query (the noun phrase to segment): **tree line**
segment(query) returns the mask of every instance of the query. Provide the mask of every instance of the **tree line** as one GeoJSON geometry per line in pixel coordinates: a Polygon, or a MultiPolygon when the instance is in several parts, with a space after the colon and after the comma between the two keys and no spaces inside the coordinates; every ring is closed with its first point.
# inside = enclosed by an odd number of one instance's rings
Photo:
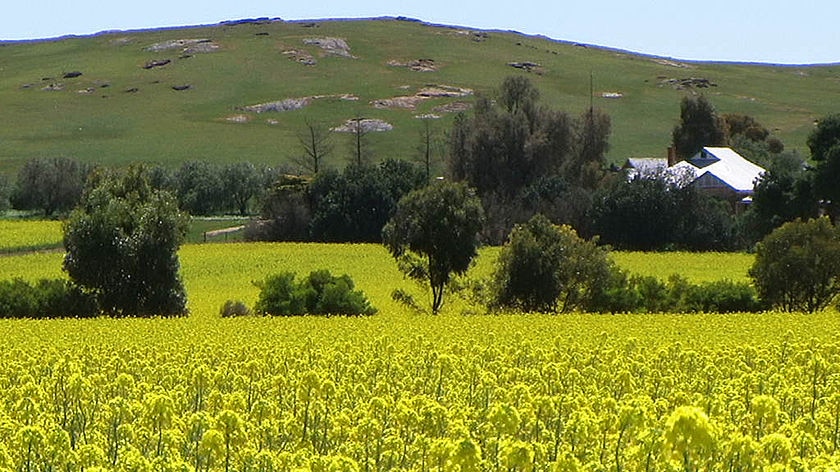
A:
{"type": "MultiPolygon", "coordinates": [[[[278,172],[267,166],[259,167],[249,162],[239,162],[221,165],[195,159],[184,163],[174,170],[160,165],[146,167],[146,171],[151,188],[169,191],[177,198],[179,208],[193,215],[235,214],[245,216],[252,214],[255,201],[277,176],[278,172]]],[[[65,157],[50,158],[34,158],[26,161],[12,184],[7,177],[1,185],[0,197],[5,196],[4,205],[17,210],[41,212],[47,218],[65,216],[79,204],[88,178],[100,167],[65,157]]]]}
{"type": "MultiPolygon", "coordinates": [[[[555,224],[539,213],[524,224],[517,224],[502,247],[491,277],[472,283],[472,301],[492,312],[503,310],[551,313],[582,312],[620,313],[757,312],[771,309],[811,313],[827,308],[840,297],[840,229],[826,217],[789,222],[774,230],[756,245],[756,260],[748,272],[752,283],[722,280],[694,285],[676,272],[665,281],[655,277],[630,275],[616,266],[607,247],[598,244],[597,238],[583,239],[571,226],[555,224]]],[[[444,295],[456,277],[464,275],[477,253],[479,233],[485,217],[478,197],[462,184],[440,183],[410,193],[399,202],[397,211],[384,229],[384,242],[404,274],[431,290],[431,312],[436,315],[443,305],[444,295]]],[[[418,310],[423,308],[409,295],[398,290],[392,294],[394,299],[418,310]]]]}
{"type": "MultiPolygon", "coordinates": [[[[840,132],[840,116],[830,116],[820,121],[809,140],[810,162],[794,151],[785,151],[784,144],[752,116],[737,114],[719,114],[703,95],[686,96],[681,103],[679,120],[670,139],[679,159],[690,157],[704,146],[730,146],[768,171],[757,183],[753,203],[745,212],[735,213],[732,203],[719,200],[680,182],[657,175],[637,175],[633,180],[606,161],[611,127],[610,116],[592,106],[577,116],[542,104],[537,86],[524,76],[507,77],[494,94],[478,97],[473,112],[457,116],[451,129],[444,133],[425,120],[412,159],[382,159],[376,164],[370,156],[369,136],[359,119],[349,147],[346,168],[336,166],[334,134],[321,124],[308,120],[299,136],[299,148],[290,151],[294,167],[275,168],[244,162],[217,164],[200,160],[188,161],[173,169],[158,165],[147,168],[151,188],[169,191],[175,196],[179,209],[191,215],[235,214],[257,216],[245,234],[251,240],[275,240],[350,242],[381,242],[381,231],[400,198],[410,191],[428,184],[435,177],[464,182],[476,191],[487,216],[480,235],[483,243],[503,244],[513,227],[540,213],[556,224],[568,224],[584,237],[600,236],[601,242],[623,249],[747,250],[781,223],[826,213],[836,219],[838,153],[833,146],[840,132]]],[[[0,206],[40,212],[48,218],[66,214],[79,203],[86,180],[96,166],[67,158],[38,158],[27,161],[14,179],[0,178],[0,206]]]]}
{"type": "MultiPolygon", "coordinates": [[[[754,204],[743,215],[735,215],[730,204],[663,176],[639,175],[632,179],[606,164],[611,119],[592,107],[577,117],[540,105],[538,88],[521,76],[504,80],[495,99],[480,97],[472,115],[459,115],[447,139],[449,148],[445,179],[431,179],[430,147],[425,149],[419,163],[388,159],[372,165],[362,158],[363,143],[355,142],[356,160],[341,170],[322,166],[331,148],[312,122],[301,139],[304,155],[314,175],[292,175],[242,162],[220,166],[201,161],[186,162],[174,172],[162,167],[133,166],[125,171],[98,168],[68,159],[33,159],[24,165],[8,198],[18,207],[38,208],[49,216],[72,209],[65,226],[65,268],[76,286],[49,285],[58,297],[92,296],[71,306],[91,307],[112,316],[183,315],[186,311],[186,295],[179,274],[178,250],[190,215],[231,211],[246,215],[257,205],[262,216],[247,228],[250,239],[346,242],[383,242],[406,275],[430,287],[433,313],[439,312],[452,278],[465,273],[480,243],[505,244],[499,269],[485,304],[529,310],[552,311],[586,310],[630,311],[679,306],[721,309],[721,297],[745,311],[757,299],[735,284],[695,289],[678,280],[668,282],[634,279],[612,269],[595,241],[624,249],[730,249],[756,246],[760,258],[770,250],[775,228],[791,221],[802,222],[823,212],[833,220],[837,215],[837,173],[840,168],[840,114],[823,118],[808,139],[814,165],[809,167],[795,154],[783,154],[783,145],[755,120],[738,114],[719,117],[703,96],[683,99],[680,119],[671,136],[678,155],[689,156],[701,146],[740,143],[748,157],[770,169],[757,183],[754,204]],[[583,264],[565,277],[557,267],[575,267],[571,262],[583,264]],[[533,274],[545,274],[538,280],[554,286],[543,288],[533,274]],[[531,295],[511,295],[519,290],[532,290],[531,295]],[[558,259],[576,251],[577,259],[558,259]],[[653,300],[656,306],[638,306],[653,300]]],[[[752,272],[762,299],[785,309],[821,309],[834,298],[833,271],[820,270],[804,284],[802,290],[819,291],[804,305],[774,298],[777,291],[792,284],[763,286],[759,278],[774,272],[757,268],[752,272]],[[829,274],[830,282],[816,279],[829,274]]],[[[781,243],[780,247],[819,247],[816,256],[830,261],[838,239],[832,221],[826,220],[830,229],[786,225],[779,229],[806,236],[781,243]]],[[[33,304],[63,305],[36,293],[33,304]]],[[[783,251],[768,258],[770,266],[787,256],[783,251]]],[[[394,297],[416,306],[404,293],[394,297]]],[[[307,287],[283,290],[308,294],[307,287]]],[[[428,126],[422,143],[431,144],[428,126]]],[[[29,289],[13,283],[9,291],[29,289]]],[[[366,137],[360,126],[355,141],[366,137]]]]}

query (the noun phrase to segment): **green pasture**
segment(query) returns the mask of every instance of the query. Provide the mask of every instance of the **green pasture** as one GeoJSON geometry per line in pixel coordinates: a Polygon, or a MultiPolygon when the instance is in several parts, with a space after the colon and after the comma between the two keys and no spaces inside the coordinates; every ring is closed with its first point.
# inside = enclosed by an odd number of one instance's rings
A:
{"type": "Polygon", "coordinates": [[[189,228],[185,239],[187,243],[222,242],[228,242],[243,241],[244,231],[240,230],[228,232],[225,230],[231,230],[247,224],[250,220],[249,218],[229,217],[211,217],[205,218],[193,217],[190,222],[189,228]]]}
{"type": "MultiPolygon", "coordinates": [[[[837,111],[840,66],[783,66],[681,62],[562,42],[510,32],[491,32],[480,42],[467,30],[392,20],[322,21],[315,27],[283,22],[123,32],[45,41],[0,43],[0,104],[0,172],[15,172],[27,158],[65,156],[118,167],[138,160],[172,166],[193,158],[220,163],[244,160],[277,166],[287,166],[291,157],[300,153],[297,137],[307,119],[335,126],[357,116],[382,119],[394,125],[394,131],[369,134],[369,149],[373,159],[410,158],[416,154],[421,124],[415,116],[434,112],[442,117],[434,123],[440,136],[450,127],[454,114],[434,111],[436,107],[462,101],[473,102],[474,97],[433,98],[420,103],[416,110],[373,108],[371,101],[414,94],[428,83],[470,88],[479,93],[491,93],[506,75],[527,74],[541,90],[544,103],[577,116],[589,106],[591,76],[595,105],[611,114],[613,127],[609,157],[616,163],[630,156],[663,156],[678,118],[680,99],[687,93],[704,92],[721,113],[735,112],[753,115],[793,148],[806,153],[805,139],[819,117],[837,111]],[[351,101],[334,98],[315,99],[306,109],[279,113],[242,113],[237,107],[297,97],[346,95],[358,97],[351,101]],[[152,44],[174,39],[209,39],[221,47],[217,52],[192,54],[185,58],[180,50],[147,51],[152,44]],[[345,38],[354,58],[334,56],[303,42],[304,38],[345,38]],[[664,81],[690,77],[706,78],[717,86],[699,90],[677,90],[664,81]],[[422,73],[389,65],[389,61],[407,62],[418,59],[433,59],[439,70],[422,73]],[[303,51],[317,60],[317,65],[306,67],[283,53],[293,50],[303,51]],[[530,73],[508,66],[512,62],[534,62],[542,67],[530,73]],[[171,59],[167,66],[144,69],[146,62],[171,59]],[[235,123],[227,118],[246,114],[248,123],[235,123]],[[81,77],[63,78],[65,72],[82,71],[81,77]],[[174,91],[173,86],[191,85],[188,90],[174,91]],[[621,94],[621,98],[604,98],[604,94],[621,94]]],[[[343,166],[350,153],[350,136],[336,134],[330,165],[343,166]]]]}

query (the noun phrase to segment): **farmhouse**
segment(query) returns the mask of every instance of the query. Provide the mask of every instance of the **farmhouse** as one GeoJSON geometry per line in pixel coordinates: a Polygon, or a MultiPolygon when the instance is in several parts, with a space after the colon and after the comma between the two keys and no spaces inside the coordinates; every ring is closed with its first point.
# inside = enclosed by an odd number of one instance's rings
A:
{"type": "Polygon", "coordinates": [[[669,149],[668,159],[648,158],[630,158],[624,166],[630,179],[639,175],[652,176],[662,175],[667,178],[685,182],[689,185],[693,185],[705,192],[732,202],[748,203],[753,195],[755,182],[766,171],[761,167],[749,161],[730,148],[720,147],[704,147],[699,153],[687,160],[676,162],[673,150],[669,149]]]}

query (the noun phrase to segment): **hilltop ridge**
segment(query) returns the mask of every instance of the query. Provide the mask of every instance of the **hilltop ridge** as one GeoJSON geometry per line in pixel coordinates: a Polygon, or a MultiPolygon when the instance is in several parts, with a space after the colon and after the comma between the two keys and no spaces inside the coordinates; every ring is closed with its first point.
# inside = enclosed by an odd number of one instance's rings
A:
{"type": "MultiPolygon", "coordinates": [[[[477,94],[490,94],[506,75],[527,74],[541,90],[542,102],[576,115],[586,110],[591,102],[611,115],[613,127],[609,157],[614,163],[631,156],[662,156],[679,115],[679,102],[686,93],[704,93],[721,113],[734,112],[753,115],[791,148],[806,154],[805,139],[815,120],[836,110],[840,81],[839,65],[787,66],[683,61],[505,31],[431,24],[413,18],[389,18],[289,21],[273,18],[231,20],[212,25],[108,32],[49,40],[0,42],[0,58],[4,71],[0,79],[0,171],[17,169],[26,158],[58,155],[116,165],[142,160],[175,166],[190,158],[221,162],[240,160],[284,166],[298,153],[297,137],[309,119],[339,130],[348,119],[368,118],[381,130],[368,135],[372,159],[414,156],[423,119],[430,119],[441,137],[456,113],[469,110],[477,94]]],[[[332,166],[344,165],[347,136],[337,132],[332,166]]]]}

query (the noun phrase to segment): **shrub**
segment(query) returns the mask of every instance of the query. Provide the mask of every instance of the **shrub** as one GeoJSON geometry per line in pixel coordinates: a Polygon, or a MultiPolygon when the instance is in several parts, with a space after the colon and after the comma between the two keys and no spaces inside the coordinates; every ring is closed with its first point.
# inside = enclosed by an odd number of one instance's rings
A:
{"type": "Polygon", "coordinates": [[[295,284],[295,273],[285,272],[271,276],[263,281],[254,283],[261,289],[258,301],[254,308],[255,312],[270,315],[288,316],[305,315],[346,315],[350,316],[371,315],[376,312],[361,291],[354,291],[354,283],[348,275],[336,277],[326,270],[310,272],[309,276],[295,284]]]}
{"type": "Polygon", "coordinates": [[[66,280],[58,279],[51,280],[43,279],[32,285],[21,279],[14,279],[0,282],[0,318],[48,318],[71,317],[92,317],[97,315],[99,311],[94,296],[84,292],[77,286],[66,280]]]}
{"type": "Polygon", "coordinates": [[[641,311],[644,300],[642,295],[637,287],[638,276],[628,277],[627,273],[613,266],[611,269],[611,275],[607,284],[601,291],[596,294],[590,305],[590,310],[602,313],[631,313],[641,311]]]}
{"type": "Polygon", "coordinates": [[[749,272],[762,300],[775,307],[785,311],[795,311],[814,312],[826,308],[840,293],[840,231],[825,217],[806,221],[798,220],[784,224],[765,237],[757,246],[755,261],[749,272]]]}
{"type": "Polygon", "coordinates": [[[31,285],[22,279],[15,279],[13,280],[0,282],[0,315],[4,318],[15,318],[34,317],[39,311],[36,293],[31,285]]]}
{"type": "Polygon", "coordinates": [[[728,280],[722,280],[702,283],[698,285],[691,284],[680,277],[671,277],[670,298],[672,304],[668,310],[684,313],[721,313],[758,312],[764,309],[757,296],[756,290],[750,284],[728,280]]]}
{"type": "Polygon", "coordinates": [[[102,172],[93,175],[81,203],[72,213],[64,225],[64,244],[66,251],[63,267],[73,282],[95,295],[102,310],[110,316],[186,316],[186,293],[179,273],[180,269],[178,250],[185,235],[188,219],[179,211],[174,197],[169,192],[152,190],[143,167],[131,167],[121,173],[102,172]]]}
{"type": "Polygon", "coordinates": [[[765,307],[758,298],[756,290],[748,283],[725,280],[693,284],[686,279],[676,274],[671,276],[666,283],[652,276],[633,276],[628,278],[618,271],[612,282],[597,298],[593,307],[595,311],[603,312],[688,313],[722,313],[755,312],[763,311],[765,307]]]}
{"type": "Polygon", "coordinates": [[[41,311],[47,317],[75,317],[84,318],[99,315],[99,307],[93,294],[85,292],[78,286],[69,281],[60,279],[40,279],[34,287],[38,299],[41,311]]]}
{"type": "Polygon", "coordinates": [[[640,299],[640,305],[643,306],[645,311],[651,313],[658,313],[667,311],[669,307],[668,302],[668,288],[666,284],[659,279],[653,276],[637,276],[632,279],[640,299]]]}
{"type": "Polygon", "coordinates": [[[520,309],[525,311],[566,312],[582,309],[592,309],[599,296],[608,289],[613,277],[613,266],[605,249],[597,247],[595,242],[581,239],[571,227],[554,225],[542,215],[537,215],[524,225],[517,225],[512,232],[507,243],[502,249],[493,278],[493,306],[520,309]]]}
{"type": "Polygon", "coordinates": [[[247,316],[252,314],[252,311],[247,306],[244,302],[237,300],[227,300],[223,305],[220,311],[221,317],[228,317],[247,316]]]}

